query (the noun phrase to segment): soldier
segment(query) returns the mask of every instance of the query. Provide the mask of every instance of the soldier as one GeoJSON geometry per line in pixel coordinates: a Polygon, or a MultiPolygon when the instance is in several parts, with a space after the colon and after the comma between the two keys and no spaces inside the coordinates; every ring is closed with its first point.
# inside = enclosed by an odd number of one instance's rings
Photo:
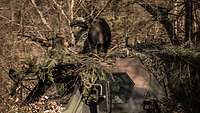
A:
{"type": "Polygon", "coordinates": [[[74,32],[75,40],[75,45],[79,40],[83,40],[81,39],[85,38],[84,43],[82,49],[80,53],[87,53],[92,52],[96,49],[98,53],[100,52],[107,53],[107,51],[110,45],[111,41],[111,33],[110,28],[108,24],[104,19],[100,18],[99,18],[92,21],[92,20],[87,23],[86,21],[82,19],[83,20],[75,20],[71,25],[71,27],[75,27],[80,29],[74,32]],[[87,36],[84,35],[82,34],[87,34],[87,36]]]}

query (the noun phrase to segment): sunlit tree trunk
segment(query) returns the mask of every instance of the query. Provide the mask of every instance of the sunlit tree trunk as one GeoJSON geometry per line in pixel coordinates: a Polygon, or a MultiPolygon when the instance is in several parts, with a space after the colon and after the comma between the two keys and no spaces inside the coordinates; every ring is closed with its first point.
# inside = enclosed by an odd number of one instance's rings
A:
{"type": "MultiPolygon", "coordinates": [[[[75,0],[70,0],[72,1],[68,1],[69,9],[70,18],[69,21],[70,19],[69,24],[72,20],[73,22],[74,16],[74,12],[73,12],[75,0]]],[[[69,28],[70,30],[69,31],[71,35],[71,42],[74,46],[75,42],[75,38],[72,32],[72,30],[73,29],[69,28]]]]}
{"type": "MultiPolygon", "coordinates": [[[[176,15],[178,15],[178,6],[177,8],[178,3],[177,5],[178,0],[173,0],[174,4],[173,2],[174,9],[173,13],[176,15]]],[[[174,28],[176,35],[178,32],[178,28],[177,30],[178,26],[178,21],[174,19],[173,18],[174,24],[174,28]]]]}

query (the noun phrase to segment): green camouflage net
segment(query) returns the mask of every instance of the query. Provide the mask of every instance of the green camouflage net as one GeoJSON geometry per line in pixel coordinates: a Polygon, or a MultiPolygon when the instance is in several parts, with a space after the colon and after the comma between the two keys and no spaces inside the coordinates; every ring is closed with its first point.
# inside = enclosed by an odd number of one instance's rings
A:
{"type": "MultiPolygon", "coordinates": [[[[26,78],[34,77],[39,79],[40,82],[41,80],[41,87],[43,87],[44,88],[39,88],[40,85],[37,84],[28,95],[25,100],[25,103],[30,103],[35,101],[36,100],[32,98],[40,98],[48,89],[53,83],[57,86],[59,86],[61,82],[62,83],[64,84],[68,84],[67,90],[72,93],[74,88],[68,88],[71,87],[75,87],[78,83],[82,90],[82,96],[84,101],[90,100],[90,93],[92,88],[92,84],[95,84],[97,80],[105,80],[107,76],[107,73],[105,69],[99,64],[98,60],[88,56],[84,55],[78,55],[71,52],[63,51],[65,50],[60,50],[52,49],[47,52],[48,54],[41,63],[37,64],[35,60],[31,59],[24,61],[24,67],[19,70],[10,70],[9,76],[14,79],[15,79],[15,82],[22,83],[22,81],[26,78]],[[79,83],[78,81],[77,83],[77,79],[75,80],[70,79],[75,77],[77,78],[81,78],[79,83]],[[37,94],[34,92],[40,92],[40,94],[35,95],[37,94]],[[43,91],[40,90],[45,90],[43,91]]],[[[16,92],[16,90],[20,85],[19,83],[17,86],[13,86],[13,92],[17,93],[16,92]]],[[[58,92],[63,91],[65,91],[62,89],[66,87],[64,87],[60,86],[62,88],[57,87],[58,92]]],[[[27,86],[25,87],[29,87],[31,86],[27,86]]]]}

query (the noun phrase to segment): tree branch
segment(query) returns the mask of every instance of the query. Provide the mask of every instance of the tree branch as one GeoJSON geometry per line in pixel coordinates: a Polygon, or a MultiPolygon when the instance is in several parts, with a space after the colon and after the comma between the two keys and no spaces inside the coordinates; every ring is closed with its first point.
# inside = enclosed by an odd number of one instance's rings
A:
{"type": "Polygon", "coordinates": [[[169,36],[170,40],[173,45],[178,45],[179,43],[179,42],[176,35],[174,27],[168,16],[168,12],[169,12],[167,9],[160,7],[152,5],[147,4],[137,3],[141,6],[153,16],[155,17],[155,19],[161,23],[166,30],[169,36]]]}
{"type": "Polygon", "coordinates": [[[62,8],[62,6],[58,4],[55,0],[52,0],[53,2],[60,11],[62,15],[63,15],[66,20],[68,20],[68,23],[70,23],[70,18],[67,16],[62,8]]]}
{"type": "Polygon", "coordinates": [[[46,25],[46,26],[51,32],[52,29],[46,20],[44,16],[40,10],[38,8],[35,2],[35,0],[31,0],[31,1],[33,5],[37,11],[40,17],[43,24],[46,25]]]}

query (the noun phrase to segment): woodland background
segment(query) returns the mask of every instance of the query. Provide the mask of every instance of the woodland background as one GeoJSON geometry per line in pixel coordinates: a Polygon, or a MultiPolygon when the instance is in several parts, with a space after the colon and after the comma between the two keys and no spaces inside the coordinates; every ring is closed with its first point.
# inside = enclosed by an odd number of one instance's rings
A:
{"type": "Polygon", "coordinates": [[[200,85],[199,68],[200,53],[199,52],[200,47],[199,43],[200,39],[200,0],[1,0],[0,3],[0,81],[0,112],[12,112],[19,110],[20,100],[12,99],[9,95],[12,82],[8,76],[8,70],[11,68],[18,68],[22,67],[22,62],[29,58],[36,59],[39,64],[49,47],[42,46],[41,42],[47,42],[49,38],[53,37],[58,33],[62,34],[66,42],[70,42],[72,39],[72,32],[69,25],[71,21],[78,17],[82,17],[86,18],[90,17],[95,18],[96,16],[105,18],[111,27],[112,37],[112,42],[110,50],[121,50],[129,48],[136,48],[139,52],[151,54],[152,56],[156,55],[159,60],[158,64],[163,66],[163,76],[167,76],[169,90],[170,94],[168,103],[166,102],[168,109],[177,113],[182,112],[195,113],[199,113],[198,105],[200,104],[199,89],[200,85]],[[155,45],[162,48],[162,53],[145,52],[146,47],[154,50],[155,45]],[[178,108],[181,107],[181,111],[177,111],[178,108]],[[163,64],[160,60],[165,61],[163,64]]]}

